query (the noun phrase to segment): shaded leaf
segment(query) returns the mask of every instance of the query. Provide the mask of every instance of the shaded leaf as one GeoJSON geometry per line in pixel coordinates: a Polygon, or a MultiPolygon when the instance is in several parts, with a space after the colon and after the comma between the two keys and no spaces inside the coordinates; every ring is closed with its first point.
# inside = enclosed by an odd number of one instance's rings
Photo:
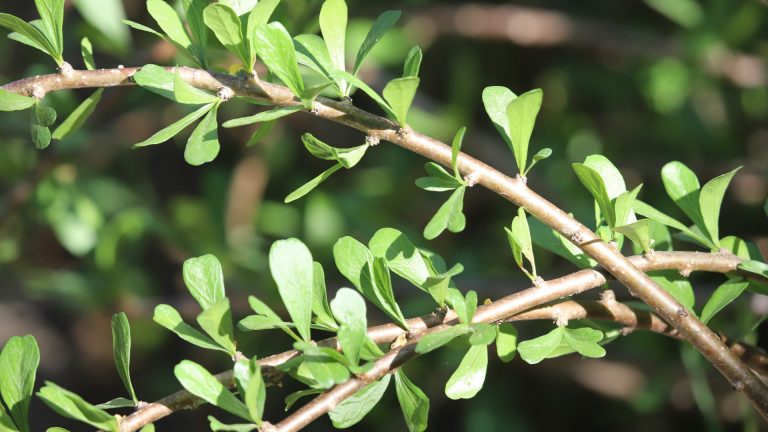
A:
{"type": "Polygon", "coordinates": [[[24,110],[32,107],[38,103],[38,99],[25,96],[10,92],[6,90],[0,89],[0,111],[11,111],[24,110]]]}
{"type": "Polygon", "coordinates": [[[463,199],[466,186],[461,186],[456,189],[445,203],[441,206],[425,228],[423,234],[426,239],[431,240],[440,235],[446,228],[450,231],[455,233],[463,231],[466,224],[466,220],[463,211],[463,199]]]}
{"type": "Polygon", "coordinates": [[[192,344],[203,348],[228,352],[225,348],[221,347],[208,337],[184,322],[176,309],[168,305],[162,304],[157,306],[154,311],[153,319],[156,323],[177,334],[182,339],[192,344]]]}
{"type": "Polygon", "coordinates": [[[100,88],[93,93],[80,104],[55,130],[52,135],[53,140],[54,139],[60,140],[79,130],[94,111],[101,98],[103,92],[103,88],[100,88]]]}
{"type": "Polygon", "coordinates": [[[118,432],[118,425],[117,418],[102,410],[97,408],[85,401],[79,396],[51,382],[46,382],[36,395],[53,410],[62,416],[80,421],[102,430],[114,432],[118,432]]]}
{"type": "Polygon", "coordinates": [[[381,39],[396,23],[400,17],[401,12],[397,10],[389,10],[379,15],[372,25],[368,32],[357,53],[352,74],[356,76],[364,60],[371,51],[381,39]]]}
{"type": "Polygon", "coordinates": [[[451,400],[464,399],[469,399],[475,396],[482,388],[485,378],[488,360],[487,347],[484,345],[473,345],[467,352],[456,370],[447,381],[445,388],[445,393],[451,400]]]}
{"type": "Polygon", "coordinates": [[[201,328],[219,345],[226,349],[233,357],[236,352],[236,342],[235,342],[229,298],[223,298],[210,305],[198,315],[197,321],[201,328]]]}
{"type": "Polygon", "coordinates": [[[274,22],[267,25],[263,25],[257,28],[255,34],[255,40],[259,56],[273,74],[279,78],[298,98],[304,93],[304,86],[302,78],[298,68],[294,46],[290,35],[284,27],[279,22],[274,22]]]}
{"type": "Polygon", "coordinates": [[[387,388],[391,377],[388,373],[378,381],[370,384],[342,402],[332,410],[328,414],[332,421],[334,427],[342,429],[353,426],[365,417],[375,406],[380,400],[387,388]]]}
{"type": "Polygon", "coordinates": [[[284,200],[285,203],[290,203],[304,196],[330,177],[335,172],[342,168],[342,163],[337,163],[319,175],[289,194],[284,200]]]}
{"type": "Polygon", "coordinates": [[[266,122],[278,119],[302,110],[304,109],[304,106],[285,106],[277,107],[273,109],[261,112],[254,115],[230,120],[223,123],[222,127],[229,128],[238,127],[260,122],[266,122]]]}
{"type": "Polygon", "coordinates": [[[441,347],[447,344],[456,338],[470,333],[469,325],[465,324],[459,324],[442,331],[429,333],[423,336],[418,342],[416,348],[416,352],[420,354],[425,354],[441,347]]]}
{"type": "Polygon", "coordinates": [[[402,369],[398,369],[395,374],[396,394],[407,425],[410,432],[420,432],[426,430],[428,421],[429,405],[429,399],[420,388],[415,385],[405,374],[402,369]]]}
{"type": "Polygon", "coordinates": [[[720,243],[719,234],[719,216],[722,203],[725,192],[731,180],[735,174],[742,167],[739,167],[725,174],[719,176],[706,183],[701,189],[699,199],[700,208],[705,229],[709,232],[712,242],[718,247],[720,243]]]}
{"type": "Polygon", "coordinates": [[[134,148],[162,143],[170,139],[176,135],[181,131],[212,110],[215,104],[209,104],[199,108],[181,119],[154,134],[140,143],[134,144],[134,148]]]}
{"type": "Polygon", "coordinates": [[[198,166],[211,161],[215,159],[220,150],[220,144],[218,138],[218,133],[217,114],[220,103],[216,102],[211,108],[203,119],[193,131],[188,140],[185,148],[184,157],[186,162],[194,166],[198,166]]]}
{"type": "Polygon", "coordinates": [[[420,80],[416,77],[408,77],[406,78],[398,78],[390,81],[385,87],[382,94],[384,99],[389,106],[395,119],[401,127],[405,127],[407,122],[407,115],[415,96],[420,80]]]}
{"type": "Polygon", "coordinates": [[[208,254],[199,257],[187,259],[184,263],[182,272],[184,281],[189,291],[203,310],[208,308],[225,298],[225,291],[222,267],[218,259],[213,254],[208,254]]]}
{"type": "Polygon", "coordinates": [[[118,373],[128,393],[135,405],[138,401],[131,381],[130,372],[131,340],[131,331],[129,322],[125,313],[121,312],[113,315],[111,324],[112,330],[113,355],[118,373]]]}
{"type": "Polygon", "coordinates": [[[498,325],[498,334],[496,338],[496,344],[497,354],[502,361],[503,362],[507,363],[513,360],[517,351],[517,340],[518,336],[516,328],[510,323],[502,323],[498,325]]]}
{"type": "Polygon", "coordinates": [[[748,282],[742,279],[733,279],[727,281],[719,286],[713,293],[704,306],[701,313],[701,319],[702,323],[706,324],[721,310],[742,294],[749,284],[748,282]]]}
{"type": "Polygon", "coordinates": [[[336,294],[335,298],[329,303],[334,316],[340,325],[337,336],[344,353],[347,357],[353,366],[357,366],[359,362],[362,348],[367,338],[367,328],[366,307],[365,302],[361,295],[354,290],[347,288],[341,288],[336,294]]]}

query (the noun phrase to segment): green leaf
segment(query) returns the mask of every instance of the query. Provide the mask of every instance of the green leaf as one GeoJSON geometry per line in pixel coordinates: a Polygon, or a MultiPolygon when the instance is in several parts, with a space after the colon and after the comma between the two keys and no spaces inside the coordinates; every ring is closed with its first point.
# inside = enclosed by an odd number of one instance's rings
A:
{"type": "Polygon", "coordinates": [[[453,233],[461,232],[465,228],[466,222],[465,216],[462,212],[463,208],[463,199],[466,186],[460,186],[454,191],[446,202],[441,206],[425,228],[423,234],[426,239],[431,240],[440,235],[446,228],[453,233]]]}
{"type": "Polygon", "coordinates": [[[530,364],[536,364],[547,358],[559,347],[565,332],[565,327],[558,326],[553,330],[542,336],[521,342],[517,345],[517,350],[524,361],[530,364]]]}
{"type": "Polygon", "coordinates": [[[228,353],[226,349],[220,346],[208,337],[184,322],[176,309],[168,305],[162,304],[156,307],[154,311],[153,319],[156,323],[177,334],[182,339],[192,344],[202,348],[222,351],[228,353]]]}
{"type": "Polygon", "coordinates": [[[52,135],[48,127],[52,125],[55,121],[57,114],[53,108],[43,106],[39,103],[36,104],[32,110],[32,116],[30,132],[34,144],[37,149],[42,150],[48,147],[51,141],[52,135]]]}
{"type": "Polygon", "coordinates": [[[131,44],[131,38],[130,33],[122,22],[125,18],[125,12],[122,0],[75,0],[74,4],[78,11],[82,16],[86,22],[96,28],[99,32],[105,36],[118,53],[123,54],[127,51],[131,44]]]}
{"type": "Polygon", "coordinates": [[[406,57],[404,65],[403,78],[412,77],[418,77],[423,55],[422,51],[419,46],[414,46],[409,52],[406,57]]]}
{"type": "Polygon", "coordinates": [[[128,408],[135,408],[136,404],[133,400],[121,397],[119,397],[97,405],[95,405],[95,408],[107,410],[115,409],[128,408]]]}
{"type": "Polygon", "coordinates": [[[348,169],[357,165],[364,155],[369,145],[365,144],[350,148],[341,148],[333,147],[318,139],[309,133],[305,133],[302,137],[302,141],[306,149],[314,156],[321,159],[337,161],[344,167],[348,169]]]}
{"type": "Polygon", "coordinates": [[[342,70],[330,71],[332,78],[345,80],[356,87],[360,89],[375,101],[391,118],[396,119],[397,117],[393,109],[387,101],[386,101],[380,96],[369,86],[357,77],[342,70]]]}
{"type": "Polygon", "coordinates": [[[637,196],[642,188],[642,183],[630,192],[623,192],[613,199],[613,202],[616,221],[616,226],[621,226],[636,222],[636,217],[632,209],[637,196]]]}
{"type": "Polygon", "coordinates": [[[234,335],[230,305],[229,298],[223,298],[210,305],[198,315],[197,321],[200,326],[216,343],[224,348],[233,356],[236,354],[236,343],[234,339],[234,335]]]}
{"type": "Polygon", "coordinates": [[[645,252],[652,250],[651,239],[651,220],[647,219],[642,219],[640,220],[624,226],[616,227],[614,230],[619,233],[624,235],[645,252]]]}
{"type": "Polygon", "coordinates": [[[372,25],[357,53],[352,74],[356,76],[364,60],[381,39],[396,23],[400,17],[401,12],[397,10],[389,10],[379,15],[372,25]]]}
{"type": "Polygon", "coordinates": [[[253,65],[248,63],[250,59],[250,55],[246,50],[246,43],[243,38],[243,32],[241,20],[233,9],[227,5],[222,3],[214,3],[205,8],[203,15],[204,21],[207,27],[211,29],[216,37],[225,48],[237,56],[242,61],[247,72],[253,71],[253,65]]]}
{"type": "Polygon", "coordinates": [[[534,218],[530,218],[528,221],[533,243],[568,260],[578,267],[583,269],[595,266],[598,264],[575,245],[563,236],[534,218]]]}
{"type": "Polygon", "coordinates": [[[260,127],[255,131],[246,143],[246,147],[251,147],[259,143],[269,134],[276,123],[276,120],[266,122],[260,127]]]}
{"type": "Polygon", "coordinates": [[[338,327],[327,299],[327,295],[324,272],[322,265],[317,262],[313,262],[313,299],[312,312],[317,316],[316,320],[317,324],[333,329],[338,327]]]}
{"type": "Polygon", "coordinates": [[[189,291],[203,310],[207,309],[216,303],[225,298],[225,292],[223,274],[221,265],[218,259],[214,255],[209,254],[186,260],[183,265],[183,279],[189,291]]]}
{"type": "MultiPolygon", "coordinates": [[[[167,70],[163,67],[151,64],[148,64],[141,67],[142,68],[133,75],[133,80],[140,86],[148,90],[171,100],[176,101],[174,92],[175,82],[175,75],[167,70]]],[[[155,0],[162,2],[163,0],[155,0]]]]}
{"type": "Polygon", "coordinates": [[[337,163],[319,175],[295,190],[288,195],[284,200],[285,203],[290,203],[304,196],[330,177],[335,172],[342,168],[342,163],[337,163]]]}
{"type": "Polygon", "coordinates": [[[39,102],[36,98],[28,97],[7,91],[0,88],[0,111],[11,111],[24,110],[34,106],[39,102]]]}
{"type": "Polygon", "coordinates": [[[412,283],[416,286],[426,290],[423,286],[431,275],[425,259],[408,237],[401,232],[393,228],[382,228],[376,232],[369,242],[369,248],[374,257],[385,259],[388,268],[398,275],[404,278],[412,283]]]}
{"type": "Polygon", "coordinates": [[[85,401],[79,396],[51,382],[46,382],[45,386],[41,388],[37,394],[49,407],[60,415],[69,418],[74,419],[105,431],[118,432],[118,426],[117,418],[102,410],[97,408],[85,401]]]}
{"type": "Polygon", "coordinates": [[[216,102],[211,108],[201,122],[195,128],[189,138],[185,148],[184,157],[186,162],[194,166],[198,166],[211,161],[215,159],[220,150],[220,144],[218,140],[218,133],[217,114],[220,103],[216,102]]]}
{"type": "Polygon", "coordinates": [[[321,76],[332,82],[337,89],[340,97],[343,95],[338,85],[329,72],[336,69],[333,65],[325,42],[320,36],[312,34],[303,34],[294,37],[294,44],[297,55],[298,62],[303,65],[308,67],[313,70],[321,76]]]}
{"type": "Polygon", "coordinates": [[[0,27],[4,27],[11,31],[15,32],[22,38],[16,38],[17,41],[21,42],[40,50],[49,55],[60,65],[63,61],[59,51],[55,48],[50,40],[39,29],[15,16],[4,13],[0,13],[0,27]]]}
{"type": "Polygon", "coordinates": [[[209,425],[212,431],[244,432],[249,432],[258,429],[258,426],[255,424],[226,424],[222,423],[212,416],[208,416],[209,425]]]}
{"type": "Polygon", "coordinates": [[[360,358],[360,353],[367,337],[367,329],[366,308],[365,301],[359,293],[349,288],[341,288],[331,302],[330,306],[334,316],[340,325],[337,336],[343,352],[353,366],[358,366],[360,358]]]}
{"type": "Polygon", "coordinates": [[[26,432],[30,430],[28,421],[29,411],[29,406],[34,388],[35,376],[40,360],[40,352],[35,338],[30,335],[25,336],[14,336],[8,339],[0,353],[0,395],[8,408],[10,416],[21,431],[26,432]]]}
{"type": "Polygon", "coordinates": [[[460,364],[456,370],[447,381],[445,388],[445,393],[451,400],[464,399],[469,399],[475,396],[482,388],[485,378],[488,360],[487,347],[484,345],[473,345],[464,356],[460,364]]]}
{"type": "Polygon", "coordinates": [[[267,24],[276,7],[279,5],[280,0],[260,0],[251,10],[248,16],[246,28],[247,48],[249,55],[249,64],[252,65],[255,60],[258,42],[256,38],[256,30],[257,28],[267,24]]]}
{"type": "Polygon", "coordinates": [[[453,170],[454,176],[457,180],[461,181],[461,176],[458,169],[457,164],[457,160],[462,144],[466,131],[466,127],[463,127],[458,130],[453,139],[452,144],[452,148],[451,165],[453,170]]]}
{"type": "Polygon", "coordinates": [[[221,100],[216,96],[210,94],[187,83],[181,76],[178,69],[174,75],[174,93],[175,101],[182,104],[202,105],[219,102],[221,100]]]}
{"type": "MultiPolygon", "coordinates": [[[[326,45],[331,62],[333,68],[337,70],[346,70],[345,53],[345,40],[347,25],[347,6],[345,0],[326,0],[322,5],[319,16],[319,23],[321,32],[326,45]]],[[[348,94],[347,85],[342,79],[339,85],[343,95],[348,94]]]]}
{"type": "Polygon", "coordinates": [[[204,9],[209,4],[208,0],[183,0],[184,12],[187,23],[191,34],[192,46],[190,49],[192,55],[197,63],[203,68],[207,68],[206,50],[208,43],[208,29],[204,22],[204,9]]]}
{"type": "Polygon", "coordinates": [[[530,171],[538,162],[546,159],[551,156],[552,152],[551,148],[544,148],[540,150],[533,156],[531,164],[527,168],[524,175],[527,175],[530,171]]]}
{"type": "Polygon", "coordinates": [[[683,233],[700,244],[707,247],[713,248],[714,246],[709,239],[694,231],[675,219],[663,213],[649,205],[639,200],[635,200],[633,207],[636,213],[662,224],[681,231],[683,233]]]}
{"type": "Polygon", "coordinates": [[[510,323],[502,323],[498,325],[498,334],[496,338],[496,346],[497,354],[502,361],[502,362],[507,363],[513,360],[517,351],[517,342],[518,336],[516,328],[510,323]]]}
{"type": "Polygon", "coordinates": [[[649,272],[649,276],[660,285],[676,300],[692,312],[694,307],[695,297],[692,285],[689,280],[681,275],[676,271],[657,271],[653,272],[649,272]]]}
{"type": "Polygon", "coordinates": [[[426,430],[428,422],[429,406],[429,399],[420,388],[415,385],[405,374],[402,369],[398,369],[395,374],[396,394],[408,428],[409,432],[421,432],[426,430]]]}
{"type": "Polygon", "coordinates": [[[528,163],[528,147],[533,131],[533,126],[536,121],[536,117],[539,113],[543,93],[540,88],[524,93],[514,99],[507,106],[507,120],[509,123],[509,134],[512,145],[511,149],[515,156],[517,162],[517,166],[521,174],[525,172],[525,168],[528,163]]]}
{"type": "Polygon", "coordinates": [[[484,323],[477,323],[469,325],[472,332],[469,338],[469,343],[473,345],[488,345],[494,342],[497,335],[497,331],[496,327],[490,324],[484,323]]]}
{"type": "Polygon", "coordinates": [[[535,261],[532,246],[531,236],[529,227],[524,209],[521,206],[518,210],[518,214],[513,220],[510,229],[505,228],[510,246],[512,250],[515,261],[520,268],[531,280],[535,280],[537,276],[535,261]],[[529,273],[525,268],[523,262],[523,256],[528,260],[532,268],[532,272],[529,273]]]}
{"type": "Polygon", "coordinates": [[[743,293],[749,284],[748,282],[742,279],[731,279],[720,285],[713,293],[703,308],[701,314],[701,319],[702,323],[707,324],[715,315],[743,293]]]}
{"type": "Polygon", "coordinates": [[[261,368],[254,357],[251,361],[245,360],[241,360],[236,363],[234,373],[241,396],[242,395],[250,414],[252,420],[259,426],[261,426],[266,398],[266,385],[263,378],[261,368]]]}
{"type": "Polygon", "coordinates": [[[500,86],[491,86],[484,89],[482,95],[483,102],[486,112],[497,130],[511,150],[513,147],[511,139],[510,126],[507,111],[508,105],[518,97],[510,89],[500,86]]]}
{"type": "Polygon", "coordinates": [[[312,256],[309,250],[300,240],[293,238],[285,240],[276,241],[271,247],[269,255],[269,262],[271,274],[277,285],[279,293],[288,312],[303,340],[307,341],[311,340],[310,327],[312,316],[313,294],[313,265],[312,256]]]}
{"type": "Polygon", "coordinates": [[[169,39],[179,46],[188,51],[192,44],[181,20],[173,7],[163,0],[147,0],[147,9],[149,13],[169,39]]]}
{"type": "Polygon", "coordinates": [[[615,211],[603,179],[598,171],[584,164],[574,163],[572,165],[574,171],[581,182],[594,198],[599,206],[601,213],[606,220],[609,227],[615,227],[615,211]]]}
{"type": "Polygon", "coordinates": [[[267,25],[263,25],[257,28],[255,34],[255,40],[259,56],[273,74],[279,78],[298,98],[304,93],[304,86],[302,78],[298,68],[294,46],[290,35],[284,27],[279,22],[274,22],[267,25]]]}
{"type": "Polygon", "coordinates": [[[285,406],[284,410],[287,411],[300,399],[306,396],[322,393],[324,391],[320,389],[310,389],[306,390],[302,390],[294,392],[285,397],[285,406]]]}
{"type": "Polygon", "coordinates": [[[136,394],[131,381],[130,372],[131,340],[131,331],[128,319],[125,313],[121,312],[113,315],[111,324],[112,330],[113,355],[118,373],[124,385],[135,405],[138,401],[136,394]]]}
{"type": "Polygon", "coordinates": [[[606,189],[607,193],[609,199],[613,200],[623,193],[627,191],[623,177],[617,167],[608,159],[604,155],[594,154],[586,157],[583,164],[591,168],[598,173],[602,179],[606,189]]]}
{"type": "Polygon", "coordinates": [[[420,354],[425,354],[441,347],[447,344],[458,337],[468,334],[471,332],[469,325],[463,323],[451,327],[445,330],[426,334],[418,341],[416,348],[416,352],[420,354]]]}
{"type": "Polygon", "coordinates": [[[205,368],[198,364],[189,360],[183,360],[174,369],[174,373],[177,379],[186,390],[209,403],[246,420],[252,421],[249,411],[245,404],[238,399],[220,382],[209,372],[205,368]]]}
{"type": "Polygon", "coordinates": [[[407,323],[394,297],[388,271],[384,260],[374,257],[366,246],[351,237],[343,237],[334,244],[333,251],[335,262],[340,272],[370,301],[389,316],[402,328],[407,329],[407,323]]]}
{"type": "MultiPolygon", "coordinates": [[[[349,370],[335,355],[341,356],[340,354],[331,349],[327,350],[305,342],[296,342],[293,346],[303,352],[304,356],[304,362],[303,364],[317,384],[312,386],[327,389],[348,380],[350,376],[349,370]]],[[[341,360],[348,361],[343,356],[341,360]]]]}
{"type": "Polygon", "coordinates": [[[257,316],[249,316],[239,322],[239,325],[242,330],[258,330],[276,328],[280,329],[296,340],[301,340],[275,312],[259,299],[253,296],[249,296],[249,304],[254,311],[259,315],[257,316]],[[253,318],[259,318],[258,320],[254,320],[253,318]],[[251,325],[252,321],[255,325],[251,325]]]}
{"type": "Polygon", "coordinates": [[[702,231],[705,226],[700,209],[700,187],[698,179],[694,173],[686,166],[682,163],[677,161],[667,163],[662,169],[661,175],[667,193],[675,203],[702,231]]]}
{"type": "Polygon", "coordinates": [[[465,184],[458,178],[454,175],[449,174],[446,170],[439,165],[433,162],[429,162],[425,164],[425,168],[430,177],[426,177],[418,178],[415,182],[416,185],[421,188],[430,191],[439,192],[453,190],[465,184]]]}
{"type": "MultiPolygon", "coordinates": [[[[19,432],[19,430],[13,422],[10,416],[6,412],[4,407],[2,403],[0,403],[0,432],[19,432]]],[[[49,428],[48,431],[52,431],[49,428]]]]}
{"type": "Polygon", "coordinates": [[[228,128],[238,127],[255,123],[271,121],[294,113],[303,110],[305,107],[297,105],[298,106],[282,106],[266,111],[260,112],[254,115],[231,120],[223,123],[223,127],[228,128]]]}
{"type": "Polygon", "coordinates": [[[712,241],[718,248],[720,244],[719,233],[719,219],[720,211],[724,195],[727,188],[736,172],[741,169],[741,166],[731,171],[715,178],[706,183],[701,189],[699,199],[700,208],[704,226],[709,233],[712,241]]]}
{"type": "Polygon", "coordinates": [[[389,385],[391,375],[387,374],[378,381],[372,383],[363,388],[353,395],[342,402],[328,413],[334,427],[342,429],[350,427],[354,425],[364,418],[375,406],[380,400],[389,385]]]}
{"type": "Polygon", "coordinates": [[[48,41],[50,41],[56,52],[60,57],[63,50],[63,31],[64,0],[35,0],[36,7],[40,15],[42,22],[42,28],[47,35],[48,41]]]}
{"type": "Polygon", "coordinates": [[[573,350],[586,357],[595,358],[599,358],[605,356],[606,353],[604,348],[598,344],[603,338],[603,333],[598,330],[586,327],[574,329],[565,328],[564,336],[564,340],[573,350]]]}
{"type": "Polygon", "coordinates": [[[250,12],[257,4],[258,0],[220,0],[220,3],[224,4],[231,8],[235,12],[237,16],[241,16],[245,14],[250,12]]]}
{"type": "Polygon", "coordinates": [[[390,108],[395,119],[399,123],[401,127],[405,127],[407,123],[407,115],[415,96],[420,80],[416,77],[408,77],[406,78],[399,78],[391,80],[385,87],[382,94],[390,108]]]}
{"type": "Polygon", "coordinates": [[[156,133],[140,143],[134,144],[134,148],[162,143],[170,139],[204,115],[211,111],[216,104],[209,104],[199,108],[186,116],[156,133]]]}
{"type": "MultiPolygon", "coordinates": [[[[740,263],[738,267],[739,269],[762,276],[763,278],[768,279],[768,264],[755,260],[747,260],[740,263]]],[[[763,281],[751,281],[750,289],[757,287],[759,289],[754,291],[760,293],[768,296],[768,285],[763,281]]]]}
{"type": "Polygon", "coordinates": [[[52,139],[60,140],[79,130],[94,111],[101,98],[103,92],[103,88],[100,88],[93,93],[80,104],[55,130],[52,135],[52,139]]]}

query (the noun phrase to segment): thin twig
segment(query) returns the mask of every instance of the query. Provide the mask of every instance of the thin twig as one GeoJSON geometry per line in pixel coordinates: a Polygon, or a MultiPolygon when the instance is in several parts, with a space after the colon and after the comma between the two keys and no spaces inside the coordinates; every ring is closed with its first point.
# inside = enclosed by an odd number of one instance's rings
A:
{"type": "MultiPolygon", "coordinates": [[[[592,231],[561,209],[529,189],[525,183],[502,173],[480,161],[461,152],[456,163],[462,176],[472,173],[477,179],[477,183],[517,205],[571,241],[591,257],[668,322],[730,381],[733,388],[744,393],[755,408],[764,418],[768,418],[768,387],[711,331],[661,287],[613,247],[603,241],[592,231]]],[[[400,127],[391,121],[360,109],[350,104],[319,97],[314,104],[312,114],[359,130],[370,136],[389,141],[428,158],[447,167],[451,166],[451,146],[414,131],[402,132],[400,127]]],[[[104,87],[132,84],[129,78],[137,68],[119,68],[110,70],[74,71],[66,75],[54,74],[29,78],[5,85],[4,90],[40,97],[51,91],[69,88],[104,87]]],[[[237,95],[262,99],[276,105],[293,106],[301,104],[286,87],[255,80],[189,68],[171,68],[179,71],[182,78],[194,86],[212,91],[218,91],[223,87],[230,88],[237,95]]]]}

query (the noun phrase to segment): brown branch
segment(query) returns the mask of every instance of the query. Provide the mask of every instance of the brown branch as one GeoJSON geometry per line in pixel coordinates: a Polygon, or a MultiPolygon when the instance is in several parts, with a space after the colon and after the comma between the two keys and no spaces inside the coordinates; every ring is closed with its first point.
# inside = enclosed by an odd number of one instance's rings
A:
{"type": "MultiPolygon", "coordinates": [[[[510,4],[498,5],[471,3],[457,6],[451,5],[431,7],[413,15],[406,25],[423,45],[429,45],[432,40],[442,35],[454,35],[467,38],[503,41],[521,46],[538,47],[568,46],[620,55],[630,55],[651,57],[682,56],[683,47],[679,40],[657,36],[650,33],[630,29],[625,26],[604,21],[577,17],[558,11],[510,4]]],[[[703,70],[715,76],[722,77],[741,87],[752,88],[764,86],[768,80],[768,70],[762,57],[731,50],[719,44],[707,50],[698,59],[703,70]]]]}
{"type": "MultiPolygon", "coordinates": [[[[461,152],[457,161],[458,168],[463,175],[470,176],[479,184],[517,205],[568,239],[594,259],[634,294],[657,311],[660,316],[672,325],[712,364],[725,376],[737,391],[742,391],[761,415],[768,416],[768,388],[711,330],[692,315],[659,285],[651,279],[611,245],[602,241],[597,235],[564,211],[529,189],[523,177],[512,178],[461,152]]],[[[312,114],[359,130],[370,136],[391,142],[446,166],[451,166],[451,148],[446,144],[409,129],[402,129],[391,121],[360,109],[348,103],[318,97],[313,106],[312,114]]],[[[47,92],[69,88],[106,87],[131,84],[129,77],[136,72],[136,68],[120,68],[111,70],[77,71],[29,78],[2,86],[6,90],[42,98],[47,92]]],[[[262,99],[276,105],[298,105],[302,103],[285,87],[252,79],[212,73],[192,68],[174,68],[193,86],[213,91],[226,87],[238,95],[262,99]]]]}

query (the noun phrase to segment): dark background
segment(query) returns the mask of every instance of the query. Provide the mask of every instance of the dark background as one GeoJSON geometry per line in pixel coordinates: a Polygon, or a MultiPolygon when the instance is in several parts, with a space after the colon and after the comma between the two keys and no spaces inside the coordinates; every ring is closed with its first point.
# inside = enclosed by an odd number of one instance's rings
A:
{"type": "MultiPolygon", "coordinates": [[[[327,166],[304,151],[298,136],[307,131],[335,146],[361,145],[362,134],[303,114],[282,120],[265,140],[250,149],[244,146],[253,128],[220,129],[222,152],[214,162],[198,168],[187,165],[181,156],[188,131],[162,145],[133,151],[130,147],[185,114],[166,100],[136,88],[107,89],[96,113],[80,132],[39,152],[28,139],[28,112],[2,114],[0,123],[0,342],[15,334],[35,334],[43,352],[38,381],[52,380],[95,403],[124,395],[112,361],[109,319],[114,312],[126,311],[133,327],[133,378],[140,400],[153,401],[179,388],[171,369],[184,358],[194,359],[215,372],[229,367],[222,355],[193,348],[151,322],[153,306],[165,302],[182,309],[190,322],[197,312],[181,281],[181,263],[188,258],[212,252],[222,261],[237,320],[248,313],[245,297],[253,292],[278,309],[279,300],[267,270],[266,254],[272,241],[291,236],[302,238],[325,268],[330,292],[348,284],[334,268],[331,251],[335,239],[350,234],[365,243],[378,228],[391,225],[407,233],[418,245],[438,251],[449,263],[462,262],[467,270],[456,280],[462,289],[476,289],[482,299],[497,298],[530,285],[515,266],[502,227],[510,223],[516,207],[480,188],[469,189],[465,202],[468,229],[427,242],[420,236],[423,226],[447,196],[418,190],[412,182],[423,174],[423,158],[386,143],[372,149],[357,168],[338,173],[304,199],[286,206],[281,199],[327,166]]],[[[759,1],[697,0],[479,3],[422,0],[399,3],[350,1],[350,37],[359,43],[373,18],[386,9],[403,9],[399,27],[376,50],[361,75],[377,90],[400,73],[405,54],[414,43],[423,47],[422,84],[409,121],[415,129],[445,141],[462,125],[469,127],[463,150],[512,175],[516,170],[512,156],[484,113],[480,96],[486,85],[505,85],[518,94],[540,86],[545,100],[532,139],[532,151],[551,146],[555,154],[535,168],[528,182],[535,190],[591,225],[592,203],[569,166],[592,153],[606,154],[621,170],[630,188],[643,183],[642,199],[685,220],[663,191],[658,171],[668,160],[682,160],[704,181],[742,165],[724,199],[720,233],[748,238],[768,250],[765,203],[768,175],[768,6],[759,1]],[[662,2],[674,11],[689,6],[677,20],[651,6],[662,2]]],[[[460,351],[441,350],[404,367],[431,398],[430,430],[756,430],[759,424],[743,399],[694,353],[684,367],[681,344],[660,336],[638,332],[608,345],[605,359],[588,360],[570,356],[531,366],[518,360],[504,365],[491,356],[486,385],[476,399],[452,402],[443,395],[443,384],[460,360],[460,351]],[[689,376],[699,385],[709,383],[716,403],[702,412],[696,405],[689,376]]],[[[65,58],[80,69],[79,40],[88,35],[94,42],[98,67],[187,64],[169,45],[143,33],[108,26],[105,37],[68,2],[65,18],[65,58]]],[[[1,37],[0,42],[0,83],[54,71],[52,62],[41,53],[1,37]]],[[[736,338],[768,310],[766,299],[748,293],[712,322],[715,329],[736,338]]],[[[293,34],[314,31],[320,1],[284,0],[276,15],[293,34]]],[[[393,389],[356,430],[405,430],[393,389]]],[[[240,349],[247,355],[264,356],[287,349],[291,342],[277,333],[239,334],[240,349]]],[[[158,423],[159,430],[207,430],[207,408],[176,414],[158,423]]],[[[429,300],[398,279],[396,293],[408,316],[430,312],[429,300]]],[[[550,279],[574,271],[570,264],[536,248],[540,275],[550,279]]],[[[46,100],[64,118],[90,91],[52,93],[46,100]]],[[[288,381],[284,388],[269,390],[267,420],[284,418],[282,398],[297,386],[288,381]]],[[[698,310],[723,277],[694,274],[698,310]]],[[[32,407],[34,429],[65,423],[36,399],[32,407]]],[[[126,17],[154,27],[142,1],[124,0],[126,17]]],[[[36,16],[32,1],[4,1],[1,9],[29,20],[36,16]]],[[[253,112],[251,105],[233,103],[222,106],[220,121],[253,112]]],[[[520,325],[522,339],[538,336],[552,327],[547,322],[520,325]]],[[[236,62],[215,47],[214,65],[224,68],[236,62]]],[[[361,93],[354,102],[376,113],[381,111],[361,93]]],[[[100,26],[109,20],[108,1],[101,6],[100,26]]],[[[332,429],[325,417],[307,430],[332,429]]],[[[384,322],[384,317],[372,313],[369,322],[384,322]]],[[[759,334],[751,333],[745,340],[760,343],[759,334]]]]}

